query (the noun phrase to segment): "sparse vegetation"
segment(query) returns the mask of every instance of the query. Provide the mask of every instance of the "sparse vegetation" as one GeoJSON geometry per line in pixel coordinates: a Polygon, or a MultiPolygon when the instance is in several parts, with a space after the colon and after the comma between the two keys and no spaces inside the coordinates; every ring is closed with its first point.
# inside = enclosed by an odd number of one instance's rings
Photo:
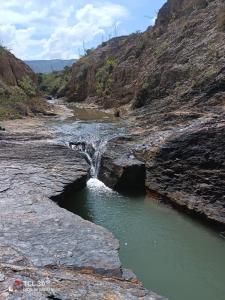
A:
{"type": "Polygon", "coordinates": [[[16,59],[13,55],[10,55],[10,51],[0,43],[0,56],[2,71],[1,75],[0,86],[0,120],[20,118],[26,116],[30,116],[37,113],[45,113],[47,108],[47,104],[38,96],[36,83],[33,79],[34,75],[32,72],[29,72],[24,68],[22,63],[20,69],[19,67],[19,71],[11,67],[16,62],[20,65],[20,61],[16,59]]]}
{"type": "Polygon", "coordinates": [[[91,54],[95,49],[93,48],[89,49],[85,49],[84,52],[84,56],[87,56],[91,54]]]}
{"type": "Polygon", "coordinates": [[[220,9],[218,11],[217,21],[219,30],[224,31],[225,31],[225,5],[223,5],[222,9],[220,6],[220,9]]]}
{"type": "Polygon", "coordinates": [[[4,52],[4,48],[1,44],[0,46],[0,54],[1,56],[4,52]]]}
{"type": "Polygon", "coordinates": [[[160,57],[169,47],[169,43],[166,39],[164,42],[160,44],[158,48],[157,47],[155,51],[156,57],[160,57]]]}
{"type": "Polygon", "coordinates": [[[71,70],[69,67],[65,67],[64,71],[50,73],[48,74],[39,74],[38,77],[38,84],[41,91],[46,95],[50,95],[55,96],[59,90],[65,86],[69,81],[71,78],[71,70]]]}
{"type": "Polygon", "coordinates": [[[44,113],[46,109],[46,105],[44,101],[41,99],[37,97],[28,97],[28,96],[21,88],[17,87],[13,87],[10,91],[6,91],[2,88],[0,88],[0,120],[9,119],[14,119],[19,118],[37,113],[44,113]]]}
{"type": "Polygon", "coordinates": [[[100,68],[99,69],[96,75],[96,90],[98,94],[100,94],[105,93],[105,94],[109,93],[113,82],[112,75],[113,70],[116,65],[116,60],[113,58],[108,58],[103,66],[100,68]]]}
{"type": "Polygon", "coordinates": [[[5,51],[9,51],[10,53],[10,50],[0,42],[0,55],[2,55],[5,51]]]}
{"type": "Polygon", "coordinates": [[[34,97],[36,94],[36,89],[34,85],[34,83],[29,76],[25,76],[20,82],[19,80],[19,86],[24,92],[28,97],[34,97]]]}
{"type": "Polygon", "coordinates": [[[214,66],[211,66],[209,69],[208,68],[204,74],[204,78],[206,79],[210,79],[214,77],[218,74],[219,69],[214,66]]]}

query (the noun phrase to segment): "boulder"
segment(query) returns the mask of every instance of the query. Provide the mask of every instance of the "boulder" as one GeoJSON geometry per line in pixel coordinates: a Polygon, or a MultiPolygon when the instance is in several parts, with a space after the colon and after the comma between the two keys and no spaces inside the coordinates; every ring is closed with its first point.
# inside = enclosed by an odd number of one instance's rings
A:
{"type": "Polygon", "coordinates": [[[102,181],[109,187],[116,190],[129,192],[130,191],[145,191],[145,164],[141,161],[135,158],[131,147],[129,150],[129,145],[127,144],[126,139],[116,138],[118,139],[114,139],[108,143],[104,152],[101,158],[99,173],[98,177],[102,181]]]}

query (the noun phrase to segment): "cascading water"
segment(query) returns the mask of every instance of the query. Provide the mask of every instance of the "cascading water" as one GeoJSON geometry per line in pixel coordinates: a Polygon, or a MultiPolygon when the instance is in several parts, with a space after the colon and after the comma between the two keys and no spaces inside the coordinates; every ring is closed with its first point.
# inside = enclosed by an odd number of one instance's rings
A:
{"type": "Polygon", "coordinates": [[[90,172],[91,177],[94,178],[98,178],[99,171],[101,160],[101,158],[108,141],[107,139],[103,139],[92,144],[88,144],[88,142],[86,141],[80,141],[75,143],[71,142],[69,144],[70,148],[74,150],[79,151],[84,157],[90,166],[91,167],[90,172]]]}
{"type": "Polygon", "coordinates": [[[102,142],[101,140],[98,148],[98,151],[95,152],[95,170],[94,177],[97,178],[98,178],[100,166],[101,160],[101,158],[103,154],[108,141],[104,140],[102,142]]]}
{"type": "Polygon", "coordinates": [[[84,157],[91,167],[90,174],[92,178],[97,178],[99,173],[101,158],[108,141],[114,138],[125,134],[125,128],[118,123],[108,122],[101,120],[93,122],[85,121],[76,121],[72,118],[73,119],[62,120],[61,123],[58,119],[57,123],[53,124],[52,128],[56,132],[57,136],[58,143],[69,146],[72,149],[80,152],[84,157]]]}

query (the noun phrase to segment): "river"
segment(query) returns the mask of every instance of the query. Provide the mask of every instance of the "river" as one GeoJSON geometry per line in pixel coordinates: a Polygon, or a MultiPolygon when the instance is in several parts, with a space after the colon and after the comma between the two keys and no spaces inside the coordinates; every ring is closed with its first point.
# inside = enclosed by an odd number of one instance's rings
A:
{"type": "MultiPolygon", "coordinates": [[[[95,177],[88,181],[87,187],[69,198],[63,203],[63,207],[85,218],[110,230],[120,241],[120,258],[124,266],[133,270],[139,279],[144,283],[145,287],[150,289],[173,300],[225,300],[225,240],[218,233],[200,222],[165,205],[157,203],[145,195],[122,195],[108,188],[95,177]]],[[[125,128],[113,118],[103,113],[79,109],[74,110],[75,116],[64,120],[51,122],[51,126],[57,134],[59,143],[68,144],[69,142],[86,141],[93,144],[101,152],[106,142],[114,136],[126,133],[125,128]]]]}

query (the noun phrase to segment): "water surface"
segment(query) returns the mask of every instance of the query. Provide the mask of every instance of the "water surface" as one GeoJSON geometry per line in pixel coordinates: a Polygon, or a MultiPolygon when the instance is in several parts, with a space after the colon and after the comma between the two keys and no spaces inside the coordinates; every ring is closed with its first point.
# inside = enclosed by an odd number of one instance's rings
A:
{"type": "Polygon", "coordinates": [[[145,287],[168,297],[172,300],[225,300],[225,241],[214,231],[187,216],[180,213],[171,208],[156,203],[144,196],[134,197],[121,195],[111,190],[95,179],[91,179],[86,189],[78,193],[65,204],[66,208],[80,215],[85,218],[110,230],[121,241],[120,258],[124,266],[133,270],[140,280],[144,283],[145,287]]]}

